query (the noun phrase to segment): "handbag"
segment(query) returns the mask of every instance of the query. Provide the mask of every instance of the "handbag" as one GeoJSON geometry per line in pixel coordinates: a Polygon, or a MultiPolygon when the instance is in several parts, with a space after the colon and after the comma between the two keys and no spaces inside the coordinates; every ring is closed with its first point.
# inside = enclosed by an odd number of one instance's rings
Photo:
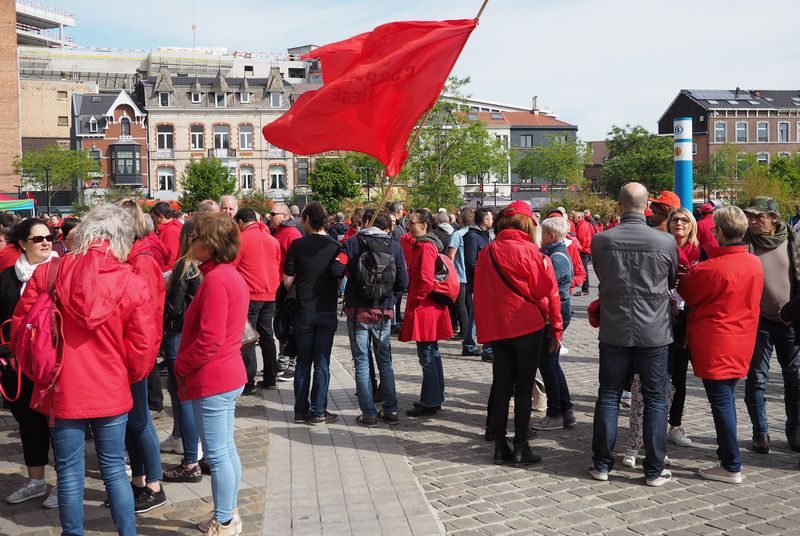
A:
{"type": "Polygon", "coordinates": [[[253,328],[252,324],[248,321],[246,321],[242,336],[242,346],[241,344],[243,350],[248,350],[253,347],[259,340],[259,335],[257,331],[253,328]]]}

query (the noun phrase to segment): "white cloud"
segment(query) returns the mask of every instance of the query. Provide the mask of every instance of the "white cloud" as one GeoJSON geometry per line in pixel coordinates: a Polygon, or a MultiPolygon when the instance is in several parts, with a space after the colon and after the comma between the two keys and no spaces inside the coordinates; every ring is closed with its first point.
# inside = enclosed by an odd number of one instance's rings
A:
{"type": "MultiPolygon", "coordinates": [[[[797,0],[643,0],[492,0],[455,69],[455,74],[472,77],[468,90],[473,96],[527,106],[532,95],[539,95],[539,104],[559,114],[562,119],[578,124],[583,139],[602,139],[613,124],[640,124],[654,130],[658,118],[681,88],[727,88],[798,89],[798,62],[795,27],[800,5],[797,0]]],[[[97,0],[52,0],[46,3],[74,12],[78,26],[73,32],[78,42],[99,46],[143,48],[169,45],[192,46],[191,23],[198,24],[197,45],[277,53],[289,47],[309,43],[320,44],[343,39],[393,20],[461,18],[474,17],[481,0],[404,0],[317,0],[297,1],[141,0],[132,8],[97,0]]]]}

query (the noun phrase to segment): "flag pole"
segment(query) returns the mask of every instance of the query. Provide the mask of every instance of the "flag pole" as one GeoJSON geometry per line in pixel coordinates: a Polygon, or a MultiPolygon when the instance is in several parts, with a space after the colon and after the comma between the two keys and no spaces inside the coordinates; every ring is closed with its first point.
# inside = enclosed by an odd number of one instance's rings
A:
{"type": "Polygon", "coordinates": [[[489,0],[484,0],[482,4],[476,17],[478,19],[480,19],[482,14],[487,6],[489,0]]]}

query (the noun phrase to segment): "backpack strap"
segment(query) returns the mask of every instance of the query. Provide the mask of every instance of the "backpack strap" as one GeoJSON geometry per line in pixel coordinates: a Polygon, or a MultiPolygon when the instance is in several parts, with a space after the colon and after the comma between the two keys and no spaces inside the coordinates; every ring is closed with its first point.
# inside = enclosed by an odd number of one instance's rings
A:
{"type": "Polygon", "coordinates": [[[530,303],[534,304],[539,310],[542,315],[546,324],[548,321],[548,316],[547,312],[538,300],[533,300],[527,295],[518,290],[504,275],[494,254],[494,244],[488,245],[489,255],[497,274],[505,285],[514,293],[518,295],[530,303]]]}
{"type": "Polygon", "coordinates": [[[49,425],[51,428],[55,426],[55,403],[52,395],[63,365],[63,350],[62,346],[63,338],[63,326],[62,317],[57,305],[55,285],[58,274],[61,258],[59,257],[53,257],[49,263],[47,277],[47,289],[51,299],[51,309],[50,311],[53,342],[56,349],[56,361],[48,385],[41,391],[42,395],[50,393],[51,408],[49,414],[49,425]]]}
{"type": "Polygon", "coordinates": [[[48,268],[47,279],[47,287],[48,291],[51,295],[51,299],[55,297],[55,284],[57,277],[58,273],[58,269],[60,265],[61,259],[60,257],[53,257],[49,262],[48,268]]]}

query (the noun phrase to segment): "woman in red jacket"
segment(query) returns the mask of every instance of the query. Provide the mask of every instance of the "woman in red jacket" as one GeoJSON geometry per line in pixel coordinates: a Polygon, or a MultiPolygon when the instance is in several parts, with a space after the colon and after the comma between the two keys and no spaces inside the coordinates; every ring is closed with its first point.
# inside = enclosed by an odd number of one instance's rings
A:
{"type": "Polygon", "coordinates": [[[492,344],[494,354],[493,371],[494,392],[493,401],[493,415],[495,446],[494,461],[497,465],[511,460],[516,467],[537,462],[542,458],[532,453],[527,440],[527,433],[531,410],[531,398],[534,378],[541,353],[545,348],[552,353],[558,348],[563,328],[557,283],[549,259],[544,258],[535,243],[536,225],[530,206],[521,200],[510,204],[502,213],[497,227],[499,232],[494,242],[480,253],[475,273],[474,308],[479,342],[492,344]],[[509,401],[513,390],[515,397],[514,429],[515,433],[513,452],[506,440],[509,401]],[[550,333],[544,333],[549,323],[550,333]]]}
{"type": "Polygon", "coordinates": [[[399,341],[416,341],[419,362],[422,368],[423,377],[419,404],[415,402],[415,407],[407,411],[407,415],[414,417],[435,415],[444,401],[444,376],[438,344],[438,340],[448,340],[453,334],[447,306],[430,295],[434,285],[435,263],[444,246],[432,232],[433,226],[433,218],[430,212],[425,210],[416,210],[410,215],[407,225],[410,233],[414,239],[409,266],[409,282],[407,303],[399,341]]]}
{"type": "Polygon", "coordinates": [[[247,380],[246,371],[241,356],[242,335],[247,319],[250,294],[246,283],[232,263],[236,258],[239,248],[239,230],[233,219],[222,213],[201,213],[193,217],[194,232],[190,239],[192,246],[192,255],[200,264],[203,280],[194,299],[185,314],[181,341],[174,369],[179,385],[179,396],[183,401],[191,400],[196,424],[211,471],[214,517],[199,526],[208,535],[232,535],[241,533],[241,520],[238,515],[237,498],[241,475],[241,463],[234,441],[235,405],[247,380]]]}
{"type": "Polygon", "coordinates": [[[717,437],[719,465],[699,470],[699,475],[707,479],[737,484],[742,482],[740,453],[737,440],[736,387],[739,380],[747,375],[756,339],[764,275],[759,258],[750,254],[742,239],[749,223],[742,210],[734,206],[725,206],[714,213],[714,234],[720,246],[709,251],[710,259],[695,266],[679,283],[678,290],[688,306],[687,340],[691,351],[694,374],[702,379],[712,411],[717,437]]]}
{"type": "MultiPolygon", "coordinates": [[[[52,434],[57,468],[59,514],[63,534],[72,535],[83,534],[83,508],[85,471],[84,458],[85,428],[91,426],[98,459],[113,519],[119,535],[136,534],[133,493],[125,475],[124,452],[125,430],[129,412],[133,406],[130,384],[141,381],[153,367],[155,355],[161,335],[154,321],[149,293],[144,281],[125,263],[133,242],[133,222],[129,214],[113,205],[102,205],[90,211],[78,227],[74,250],[60,261],[55,288],[56,300],[63,322],[62,365],[55,389],[42,394],[46,386],[37,384],[30,406],[44,412],[52,412],[55,422],[52,434]]],[[[12,333],[20,333],[27,313],[42,292],[47,292],[47,269],[35,271],[13,315],[12,333]]]]}

